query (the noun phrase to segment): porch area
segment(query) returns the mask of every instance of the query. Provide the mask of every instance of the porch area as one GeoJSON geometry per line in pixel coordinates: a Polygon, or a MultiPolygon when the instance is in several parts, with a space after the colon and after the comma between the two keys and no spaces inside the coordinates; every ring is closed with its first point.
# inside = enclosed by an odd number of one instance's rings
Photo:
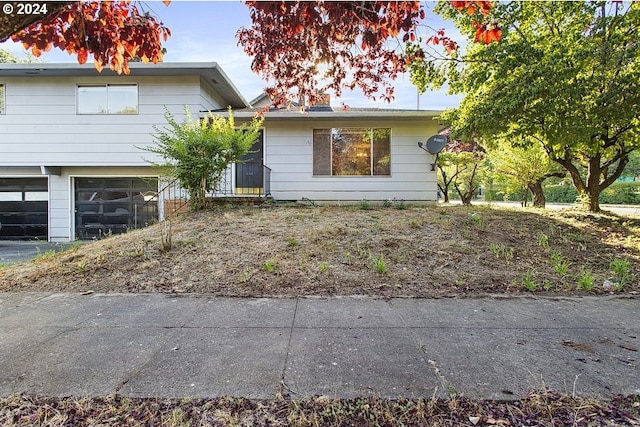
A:
{"type": "MultiPolygon", "coordinates": [[[[226,203],[260,204],[271,194],[270,183],[271,169],[264,164],[247,162],[248,163],[239,163],[231,165],[223,175],[221,181],[214,191],[207,195],[207,201],[213,204],[226,203]]],[[[175,180],[164,185],[153,198],[145,203],[141,208],[144,219],[140,222],[143,227],[155,222],[168,218],[175,214],[186,212],[188,208],[188,194],[179,181],[175,180]]]]}

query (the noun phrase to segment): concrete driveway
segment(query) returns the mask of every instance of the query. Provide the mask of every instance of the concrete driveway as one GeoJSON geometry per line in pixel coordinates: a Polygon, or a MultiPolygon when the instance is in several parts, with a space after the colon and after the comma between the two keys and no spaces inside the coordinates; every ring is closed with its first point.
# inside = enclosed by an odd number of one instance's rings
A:
{"type": "Polygon", "coordinates": [[[38,255],[52,250],[55,251],[60,251],[68,248],[72,243],[53,243],[41,241],[20,241],[0,240],[0,264],[5,264],[22,262],[30,260],[38,255]]]}

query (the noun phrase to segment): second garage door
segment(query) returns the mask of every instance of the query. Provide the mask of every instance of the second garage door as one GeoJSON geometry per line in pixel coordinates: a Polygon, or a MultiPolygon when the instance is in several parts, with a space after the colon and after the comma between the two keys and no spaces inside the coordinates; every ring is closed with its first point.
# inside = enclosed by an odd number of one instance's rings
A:
{"type": "Polygon", "coordinates": [[[143,227],[157,221],[158,215],[157,199],[158,183],[157,178],[139,178],[75,178],[75,204],[76,236],[80,239],[90,239],[102,237],[106,235],[123,233],[130,229],[143,227]]]}

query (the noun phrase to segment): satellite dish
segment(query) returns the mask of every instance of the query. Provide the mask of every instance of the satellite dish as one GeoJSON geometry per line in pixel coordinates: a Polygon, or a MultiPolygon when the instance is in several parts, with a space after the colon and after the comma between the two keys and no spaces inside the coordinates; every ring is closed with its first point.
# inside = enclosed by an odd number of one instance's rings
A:
{"type": "Polygon", "coordinates": [[[429,138],[426,143],[426,150],[431,154],[435,155],[439,153],[444,147],[448,142],[448,137],[444,135],[434,135],[429,138]]]}

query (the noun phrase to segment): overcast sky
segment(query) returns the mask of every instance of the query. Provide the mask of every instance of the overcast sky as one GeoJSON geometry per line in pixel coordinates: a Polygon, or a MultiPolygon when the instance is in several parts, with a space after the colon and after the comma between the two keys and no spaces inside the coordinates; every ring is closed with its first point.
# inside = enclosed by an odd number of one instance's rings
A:
{"type": "MultiPolygon", "coordinates": [[[[236,31],[241,27],[250,25],[248,9],[241,1],[185,1],[173,0],[168,7],[158,1],[145,1],[139,5],[143,8],[149,9],[170,28],[172,35],[165,44],[167,51],[165,62],[183,62],[214,61],[218,63],[248,101],[260,95],[265,85],[264,81],[250,70],[251,58],[244,54],[235,37],[236,31]]],[[[399,77],[395,84],[395,101],[390,104],[383,102],[374,102],[362,96],[360,92],[343,92],[343,96],[338,100],[332,100],[332,104],[338,106],[343,103],[352,107],[375,107],[416,109],[418,105],[417,92],[407,75],[399,77]]],[[[460,100],[460,96],[448,96],[443,91],[426,93],[420,96],[419,109],[432,109],[436,110],[457,106],[460,100]]],[[[40,59],[46,62],[75,62],[77,58],[55,49],[42,55],[40,59]]],[[[446,23],[433,14],[428,14],[427,24],[434,28],[446,27],[450,36],[455,34],[450,23],[446,23]]],[[[25,55],[21,45],[8,41],[0,45],[4,49],[13,53],[20,57],[25,55]]],[[[435,2],[426,2],[427,6],[431,6],[435,2]]]]}

